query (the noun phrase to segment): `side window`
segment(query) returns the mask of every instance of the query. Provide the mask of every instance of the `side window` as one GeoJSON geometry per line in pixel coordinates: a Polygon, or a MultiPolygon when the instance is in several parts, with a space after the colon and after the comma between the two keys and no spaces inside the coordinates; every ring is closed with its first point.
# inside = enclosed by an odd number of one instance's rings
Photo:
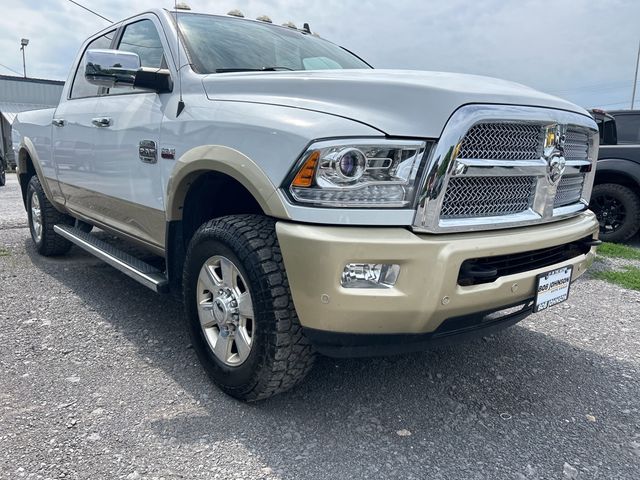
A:
{"type": "Polygon", "coordinates": [[[126,51],[138,54],[142,67],[161,68],[165,67],[164,53],[161,41],[156,28],[153,22],[149,20],[143,20],[126,26],[118,47],[118,50],[126,51]]]}
{"type": "Polygon", "coordinates": [[[631,114],[616,115],[616,122],[618,138],[618,143],[623,144],[636,144],[640,143],[640,115],[631,114]]]}
{"type": "MultiPolygon", "coordinates": [[[[127,25],[125,28],[118,46],[118,50],[135,53],[139,56],[142,67],[159,68],[166,68],[166,64],[163,47],[156,27],[151,20],[143,20],[127,25]]],[[[132,92],[133,87],[116,87],[109,89],[109,94],[132,92]]]]}
{"type": "Polygon", "coordinates": [[[85,50],[75,73],[71,91],[70,98],[79,98],[96,96],[100,87],[93,85],[86,81],[84,75],[86,51],[90,49],[109,49],[115,34],[115,30],[114,30],[90,42],[85,50]]]}

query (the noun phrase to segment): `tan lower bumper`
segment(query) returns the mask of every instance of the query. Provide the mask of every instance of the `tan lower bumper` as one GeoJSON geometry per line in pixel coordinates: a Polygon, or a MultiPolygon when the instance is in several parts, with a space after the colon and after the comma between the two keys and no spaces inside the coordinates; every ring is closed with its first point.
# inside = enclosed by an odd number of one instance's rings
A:
{"type": "Polygon", "coordinates": [[[463,287],[456,284],[461,263],[468,259],[529,251],[568,243],[598,233],[598,224],[592,212],[586,212],[574,218],[551,224],[500,231],[442,235],[417,235],[403,228],[329,227],[279,222],[276,228],[295,306],[301,322],[305,327],[334,332],[378,334],[433,332],[445,319],[517,304],[534,296],[536,275],[563,265],[574,265],[573,280],[583,274],[595,257],[595,247],[588,253],[555,265],[499,278],[492,283],[463,287]],[[388,289],[346,289],[340,286],[340,277],[346,263],[395,263],[402,267],[395,287],[388,289]]]}

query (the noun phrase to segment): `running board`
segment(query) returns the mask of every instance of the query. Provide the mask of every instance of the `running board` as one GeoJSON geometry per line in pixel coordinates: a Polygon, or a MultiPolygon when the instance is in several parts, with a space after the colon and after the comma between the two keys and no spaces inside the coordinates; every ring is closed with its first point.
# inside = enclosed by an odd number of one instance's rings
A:
{"type": "Polygon", "coordinates": [[[167,293],[169,288],[169,282],[165,275],[159,270],[151,265],[138,259],[100,239],[91,234],[74,227],[65,225],[54,225],[54,231],[58,234],[79,247],[92,254],[123,273],[154,291],[158,293],[167,293]]]}

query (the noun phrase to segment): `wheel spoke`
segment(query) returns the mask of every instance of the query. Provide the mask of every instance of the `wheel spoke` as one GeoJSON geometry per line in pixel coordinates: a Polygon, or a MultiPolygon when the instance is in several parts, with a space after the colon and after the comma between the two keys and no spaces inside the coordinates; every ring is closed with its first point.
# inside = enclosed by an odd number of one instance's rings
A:
{"type": "Polygon", "coordinates": [[[198,303],[198,313],[201,325],[204,328],[210,328],[216,324],[212,311],[213,307],[213,303],[210,299],[206,299],[198,303]]]}
{"type": "Polygon", "coordinates": [[[208,291],[214,293],[220,285],[220,284],[213,273],[211,267],[205,264],[200,273],[199,279],[208,291]]]}
{"type": "Polygon", "coordinates": [[[245,361],[249,355],[251,348],[250,344],[251,340],[248,336],[245,328],[238,329],[234,339],[239,358],[241,362],[245,361]]]}
{"type": "Polygon", "coordinates": [[[254,316],[253,311],[252,299],[249,293],[245,292],[238,297],[238,308],[240,316],[245,318],[249,318],[253,319],[254,316]]]}
{"type": "Polygon", "coordinates": [[[234,289],[236,285],[236,278],[237,272],[235,266],[227,259],[221,256],[220,260],[221,276],[223,285],[229,288],[234,289]]]}
{"type": "Polygon", "coordinates": [[[215,345],[213,349],[214,353],[218,358],[224,362],[227,362],[230,356],[231,352],[231,347],[233,342],[231,337],[227,335],[223,336],[222,331],[217,337],[215,345]]]}

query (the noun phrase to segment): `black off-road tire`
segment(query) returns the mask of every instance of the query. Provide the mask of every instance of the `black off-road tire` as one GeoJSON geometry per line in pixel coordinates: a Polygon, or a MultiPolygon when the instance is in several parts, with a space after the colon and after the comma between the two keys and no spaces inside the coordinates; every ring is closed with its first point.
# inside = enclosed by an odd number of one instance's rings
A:
{"type": "Polygon", "coordinates": [[[598,217],[601,226],[600,231],[600,239],[609,242],[623,242],[629,240],[637,233],[640,228],[640,197],[632,190],[626,186],[614,183],[607,183],[594,186],[591,198],[590,207],[598,217]],[[617,208],[624,211],[624,218],[620,223],[619,227],[612,231],[604,228],[603,225],[606,219],[602,216],[610,213],[606,211],[605,205],[609,205],[612,201],[618,206],[617,208]]]}
{"type": "Polygon", "coordinates": [[[44,256],[56,256],[66,254],[72,246],[72,243],[54,232],[54,225],[58,224],[73,225],[73,219],[67,215],[60,212],[50,203],[45,194],[42,186],[37,176],[34,175],[30,180],[27,189],[27,209],[29,225],[31,236],[38,253],[44,256]],[[32,216],[32,203],[33,195],[37,195],[41,210],[42,232],[39,239],[34,230],[34,224],[32,216]]]}
{"type": "Polygon", "coordinates": [[[190,242],[186,256],[183,279],[183,299],[193,347],[210,378],[226,393],[240,400],[249,401],[262,400],[287,390],[299,383],[311,369],[315,358],[314,350],[304,334],[295,310],[275,229],[275,221],[268,217],[256,215],[234,215],[211,220],[200,227],[190,242]],[[197,303],[197,285],[199,272],[205,261],[215,255],[222,255],[232,260],[246,279],[252,296],[256,327],[252,348],[246,361],[238,366],[229,366],[219,360],[209,347],[199,321],[197,303]]]}
{"type": "Polygon", "coordinates": [[[5,186],[6,182],[6,174],[4,165],[2,161],[2,159],[0,159],[0,186],[5,186]]]}

